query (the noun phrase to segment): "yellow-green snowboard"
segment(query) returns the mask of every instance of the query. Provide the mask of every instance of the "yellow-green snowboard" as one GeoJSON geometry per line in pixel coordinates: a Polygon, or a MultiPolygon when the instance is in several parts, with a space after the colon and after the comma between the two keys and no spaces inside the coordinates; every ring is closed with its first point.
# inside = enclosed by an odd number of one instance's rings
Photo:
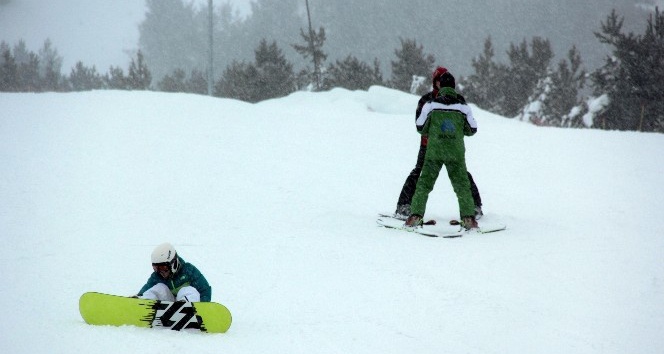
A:
{"type": "Polygon", "coordinates": [[[140,299],[92,292],[83,293],[79,301],[79,310],[86,323],[96,325],[111,325],[115,326],[130,325],[141,327],[160,327],[174,330],[189,329],[196,329],[204,332],[215,333],[225,333],[229,328],[233,319],[230,312],[224,305],[212,302],[175,302],[140,299]]]}

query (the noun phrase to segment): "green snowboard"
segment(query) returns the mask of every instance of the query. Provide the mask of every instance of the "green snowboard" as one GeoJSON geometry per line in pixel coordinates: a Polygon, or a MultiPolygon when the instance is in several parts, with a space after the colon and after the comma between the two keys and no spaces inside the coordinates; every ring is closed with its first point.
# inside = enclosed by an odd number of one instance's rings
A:
{"type": "Polygon", "coordinates": [[[96,325],[111,325],[116,326],[129,325],[151,328],[155,327],[168,328],[173,330],[194,329],[211,333],[225,333],[229,328],[233,319],[230,312],[224,305],[212,302],[175,302],[141,299],[91,292],[83,294],[79,301],[79,310],[86,323],[96,325]]]}

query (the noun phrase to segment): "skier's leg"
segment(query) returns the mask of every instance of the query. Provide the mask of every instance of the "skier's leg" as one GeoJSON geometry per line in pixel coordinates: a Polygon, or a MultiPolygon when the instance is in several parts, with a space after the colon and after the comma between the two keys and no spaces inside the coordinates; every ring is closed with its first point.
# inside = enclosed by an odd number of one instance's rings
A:
{"type": "Polygon", "coordinates": [[[175,298],[168,287],[162,283],[158,283],[146,291],[144,293],[140,298],[145,299],[155,300],[168,301],[175,301],[175,298]]]}
{"type": "Polygon", "coordinates": [[[470,189],[474,203],[475,207],[476,206],[482,207],[482,202],[479,190],[470,172],[467,172],[468,177],[470,184],[470,189]]]}
{"type": "Polygon", "coordinates": [[[475,208],[470,188],[470,184],[466,167],[465,160],[460,161],[454,161],[445,164],[447,169],[448,175],[458,199],[459,209],[461,218],[475,216],[475,208]]]}
{"type": "Polygon", "coordinates": [[[470,188],[475,207],[475,216],[476,220],[479,220],[483,215],[482,206],[482,202],[478,188],[474,181],[474,180],[470,172],[467,173],[470,184],[470,188]]]}
{"type": "Polygon", "coordinates": [[[417,183],[415,192],[413,196],[411,207],[411,215],[415,215],[424,216],[429,194],[432,190],[437,179],[441,168],[442,168],[442,161],[436,160],[429,160],[425,159],[420,177],[417,183]]]}
{"type": "Polygon", "coordinates": [[[191,286],[186,286],[188,287],[184,287],[179,290],[176,297],[176,301],[183,301],[181,300],[192,302],[200,302],[200,294],[197,289],[191,286]]]}
{"type": "Polygon", "coordinates": [[[403,213],[404,209],[402,208],[409,208],[411,204],[418,180],[419,179],[424,161],[424,157],[426,152],[426,145],[420,145],[416,164],[414,169],[410,173],[407,178],[404,184],[400,193],[397,205],[396,214],[409,214],[409,210],[403,213]]]}

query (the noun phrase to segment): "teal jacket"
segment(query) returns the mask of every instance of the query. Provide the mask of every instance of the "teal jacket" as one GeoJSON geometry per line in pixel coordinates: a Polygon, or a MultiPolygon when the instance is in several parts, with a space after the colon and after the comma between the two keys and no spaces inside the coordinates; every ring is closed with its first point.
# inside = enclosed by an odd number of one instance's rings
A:
{"type": "Polygon", "coordinates": [[[470,136],[475,134],[477,130],[477,124],[473,116],[472,111],[468,105],[459,98],[455,90],[451,88],[445,87],[440,89],[437,97],[424,105],[421,112],[416,121],[416,125],[418,132],[423,135],[428,135],[428,141],[426,158],[447,161],[460,161],[464,159],[465,151],[464,136],[470,136]]]}
{"type": "Polygon", "coordinates": [[[182,258],[178,256],[178,260],[181,265],[180,269],[168,279],[162,278],[157,272],[153,272],[150,276],[147,282],[141,289],[138,294],[138,296],[142,296],[144,292],[160,282],[167,285],[175,297],[181,288],[188,286],[192,286],[199,291],[201,298],[201,302],[211,302],[211,287],[206,279],[198,269],[193,264],[185,262],[182,258]]]}

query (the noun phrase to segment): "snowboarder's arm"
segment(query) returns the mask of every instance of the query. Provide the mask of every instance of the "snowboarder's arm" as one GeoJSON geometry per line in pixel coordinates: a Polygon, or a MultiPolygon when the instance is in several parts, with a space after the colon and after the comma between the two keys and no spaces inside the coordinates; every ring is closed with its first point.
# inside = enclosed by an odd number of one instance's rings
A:
{"type": "Polygon", "coordinates": [[[193,267],[192,272],[192,279],[190,285],[197,289],[200,294],[200,302],[211,302],[211,293],[212,289],[208,282],[201,272],[195,267],[193,267]]]}
{"type": "Polygon", "coordinates": [[[151,288],[159,282],[156,278],[155,280],[155,274],[157,273],[152,273],[145,285],[143,286],[137,294],[137,296],[141,296],[145,293],[144,292],[151,288]]]}

